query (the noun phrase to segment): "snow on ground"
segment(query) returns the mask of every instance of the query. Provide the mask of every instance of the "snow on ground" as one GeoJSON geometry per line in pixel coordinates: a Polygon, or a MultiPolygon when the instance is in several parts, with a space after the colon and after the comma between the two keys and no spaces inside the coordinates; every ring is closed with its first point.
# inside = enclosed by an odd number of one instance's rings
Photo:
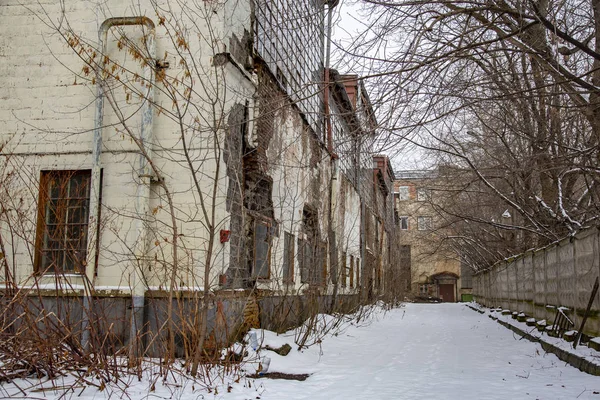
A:
{"type": "MultiPolygon", "coordinates": [[[[266,356],[271,358],[269,372],[304,373],[312,374],[306,381],[299,381],[243,378],[236,382],[226,380],[217,394],[199,390],[199,385],[188,382],[166,386],[157,381],[155,392],[148,393],[148,382],[132,382],[127,394],[130,399],[150,398],[213,399],[241,400],[322,399],[465,399],[600,399],[600,378],[583,373],[559,360],[553,354],[545,354],[539,345],[523,340],[501,325],[461,304],[408,304],[401,308],[378,313],[370,325],[349,325],[335,335],[324,338],[321,343],[299,352],[294,344],[294,332],[281,335],[259,331],[259,342],[275,347],[288,342],[293,348],[289,355],[284,357],[263,349],[256,353],[250,349],[245,368],[251,373],[256,370],[257,359],[266,356]],[[231,383],[230,393],[225,389],[231,383]]],[[[80,394],[76,392],[66,397],[85,399],[100,399],[108,397],[107,393],[88,387],[80,394]]],[[[58,398],[61,393],[39,392],[31,395],[38,398],[58,398]]],[[[14,393],[14,389],[5,384],[0,390],[0,396],[14,393]]],[[[118,397],[118,392],[112,392],[113,398],[118,397]]]]}
{"type": "MultiPolygon", "coordinates": [[[[534,337],[542,340],[568,352],[575,354],[597,365],[600,365],[600,353],[593,349],[581,344],[575,349],[573,349],[573,344],[566,341],[561,338],[556,338],[548,336],[548,334],[538,331],[537,327],[530,327],[524,322],[519,322],[518,320],[512,319],[510,315],[502,315],[501,312],[496,312],[492,313],[489,309],[482,308],[487,315],[490,315],[504,322],[514,326],[528,333],[534,337]]],[[[578,331],[572,330],[565,333],[566,334],[575,335],[578,331]]],[[[543,325],[547,325],[547,321],[543,320],[543,325]]],[[[594,337],[593,341],[597,341],[599,339],[594,337]]],[[[528,319],[535,321],[532,317],[528,319]]]]}

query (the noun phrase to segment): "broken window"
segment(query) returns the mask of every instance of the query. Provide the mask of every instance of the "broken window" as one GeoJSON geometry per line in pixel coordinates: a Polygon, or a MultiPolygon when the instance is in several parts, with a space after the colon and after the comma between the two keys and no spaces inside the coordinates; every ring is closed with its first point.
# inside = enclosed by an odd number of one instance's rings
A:
{"type": "Polygon", "coordinates": [[[293,235],[285,231],[284,236],[284,248],[283,271],[283,281],[286,283],[293,283],[294,279],[294,262],[295,244],[294,235],[293,235]]]}
{"type": "Polygon", "coordinates": [[[41,173],[39,208],[36,242],[36,270],[43,273],[47,272],[64,273],[84,273],[87,252],[88,222],[91,171],[86,170],[82,171],[45,171],[41,173]]]}
{"type": "Polygon", "coordinates": [[[270,224],[265,221],[257,218],[254,225],[254,267],[252,272],[253,278],[260,278],[265,279],[269,278],[270,268],[270,242],[271,238],[270,231],[270,224]]]}

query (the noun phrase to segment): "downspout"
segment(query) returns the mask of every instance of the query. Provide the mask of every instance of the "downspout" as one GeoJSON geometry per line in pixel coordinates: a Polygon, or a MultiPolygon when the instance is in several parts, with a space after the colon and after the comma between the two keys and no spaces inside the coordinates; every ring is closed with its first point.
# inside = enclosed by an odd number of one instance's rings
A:
{"type": "Polygon", "coordinates": [[[328,1],[327,24],[325,41],[326,39],[326,46],[324,76],[325,87],[324,90],[324,101],[326,125],[326,144],[331,156],[333,153],[333,144],[331,120],[329,103],[330,89],[330,72],[331,44],[332,22],[332,11],[336,4],[337,6],[337,1],[328,1]]]}
{"type": "Polygon", "coordinates": [[[333,185],[334,186],[337,176],[337,157],[334,153],[332,132],[331,113],[329,102],[330,98],[330,64],[332,21],[333,6],[337,5],[337,1],[327,1],[327,9],[326,46],[324,76],[324,109],[325,115],[327,148],[329,153],[330,167],[329,196],[328,219],[328,231],[329,253],[331,279],[333,286],[333,290],[329,313],[335,312],[335,307],[338,289],[338,277],[339,271],[337,245],[336,235],[333,226],[334,221],[333,212],[335,202],[333,185]]]}
{"type": "MultiPolygon", "coordinates": [[[[135,206],[137,215],[135,228],[138,240],[135,250],[135,258],[139,264],[146,255],[146,232],[145,219],[149,211],[150,177],[148,161],[151,156],[152,128],[153,122],[154,72],[153,64],[156,51],[155,42],[155,25],[148,17],[118,17],[105,20],[100,26],[98,36],[102,58],[106,53],[107,37],[109,29],[116,26],[128,26],[139,25],[147,27],[149,31],[146,38],[146,46],[149,52],[149,63],[145,64],[144,79],[149,83],[142,110],[142,119],[140,139],[143,148],[138,161],[139,182],[136,191],[136,201],[135,206]]],[[[90,335],[89,330],[94,282],[97,268],[99,237],[99,217],[101,208],[100,199],[102,137],[104,106],[104,91],[102,75],[104,59],[101,59],[95,70],[97,92],[96,101],[95,124],[93,134],[91,184],[90,203],[89,207],[90,211],[88,229],[94,235],[88,235],[88,247],[89,251],[85,274],[87,283],[85,287],[83,306],[82,329],[82,345],[85,349],[89,348],[90,335]]],[[[138,330],[143,326],[143,313],[145,288],[138,276],[138,269],[134,265],[129,275],[132,299],[132,304],[130,336],[130,355],[137,356],[139,348],[138,343],[138,330]]]]}

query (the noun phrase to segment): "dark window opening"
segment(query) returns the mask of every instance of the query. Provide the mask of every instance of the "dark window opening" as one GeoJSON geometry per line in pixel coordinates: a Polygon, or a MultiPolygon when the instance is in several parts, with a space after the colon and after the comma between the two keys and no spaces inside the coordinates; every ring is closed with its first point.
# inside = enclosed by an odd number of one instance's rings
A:
{"type": "Polygon", "coordinates": [[[408,230],[409,228],[409,217],[405,216],[401,216],[399,220],[400,220],[400,229],[403,230],[408,230]]]}

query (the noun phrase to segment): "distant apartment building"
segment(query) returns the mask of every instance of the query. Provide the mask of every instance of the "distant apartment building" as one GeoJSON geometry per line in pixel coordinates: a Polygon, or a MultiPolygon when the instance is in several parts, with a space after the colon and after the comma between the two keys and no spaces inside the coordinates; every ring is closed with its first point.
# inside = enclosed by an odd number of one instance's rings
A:
{"type": "Polygon", "coordinates": [[[470,291],[464,286],[469,284],[470,280],[461,281],[462,272],[460,256],[449,244],[446,236],[451,233],[451,227],[447,226],[440,211],[445,197],[443,192],[439,190],[441,177],[437,170],[396,171],[396,180],[394,184],[394,193],[399,242],[399,259],[404,267],[409,266],[411,273],[411,291],[414,296],[440,299],[445,302],[454,302],[460,300],[463,294],[470,291]]]}

